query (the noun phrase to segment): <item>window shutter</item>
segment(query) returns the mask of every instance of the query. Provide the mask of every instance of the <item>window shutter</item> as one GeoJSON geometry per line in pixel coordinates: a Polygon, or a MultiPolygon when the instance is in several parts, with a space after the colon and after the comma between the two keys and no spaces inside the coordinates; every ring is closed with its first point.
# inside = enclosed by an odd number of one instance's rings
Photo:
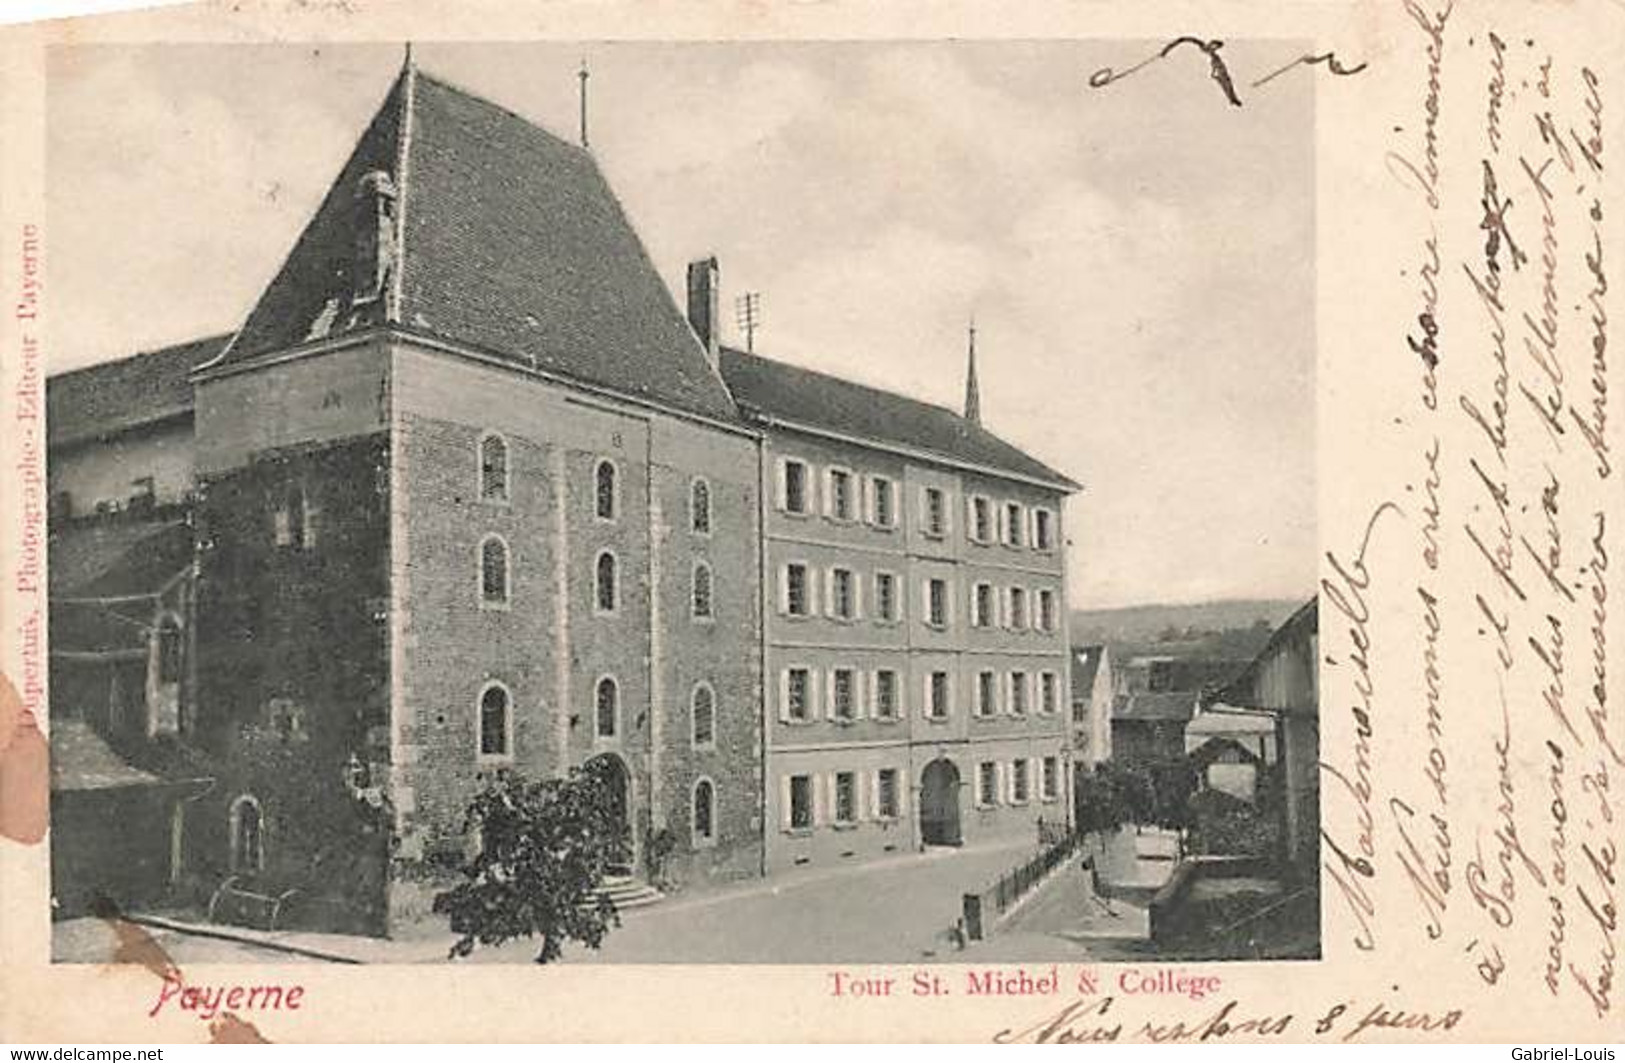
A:
{"type": "Polygon", "coordinates": [[[866,718],[869,714],[868,708],[870,699],[868,689],[863,671],[855,667],[852,672],[852,688],[854,719],[860,720],[866,718]]]}
{"type": "Polygon", "coordinates": [[[852,599],[853,619],[862,619],[864,615],[863,604],[863,589],[864,581],[859,578],[859,573],[855,571],[851,575],[850,580],[852,599]]]}
{"type": "Polygon", "coordinates": [[[835,689],[834,670],[830,669],[825,675],[824,696],[825,718],[831,720],[835,719],[835,700],[834,693],[835,689]]]}
{"type": "Polygon", "coordinates": [[[866,693],[865,702],[870,715],[878,717],[879,713],[878,682],[878,671],[872,670],[867,673],[865,680],[866,693]]]}
{"type": "Polygon", "coordinates": [[[1000,761],[995,763],[995,793],[990,796],[990,803],[997,803],[1002,799],[1007,802],[1009,790],[1009,777],[1010,773],[1005,762],[1000,761]]]}
{"type": "Polygon", "coordinates": [[[921,715],[927,719],[931,718],[931,674],[928,670],[922,676],[922,692],[921,715]]]}
{"type": "Polygon", "coordinates": [[[779,568],[778,611],[781,615],[787,614],[789,609],[789,567],[786,563],[779,568]]]}
{"type": "Polygon", "coordinates": [[[975,519],[975,501],[974,496],[966,495],[964,501],[965,525],[967,529],[967,537],[974,540],[976,528],[975,519]]]}
{"type": "Polygon", "coordinates": [[[1043,784],[1042,767],[1040,759],[1036,757],[1029,757],[1028,762],[1028,778],[1029,798],[1033,797],[1033,792],[1036,787],[1039,792],[1038,797],[1043,797],[1042,788],[1043,784]]]}
{"type": "Polygon", "coordinates": [[[781,511],[787,510],[788,496],[788,462],[781,458],[777,464],[776,489],[775,494],[777,506],[781,511]]]}
{"type": "MultiPolygon", "coordinates": [[[[908,816],[908,799],[911,786],[911,782],[908,772],[902,769],[896,769],[896,787],[895,791],[898,816],[902,818],[908,816]]],[[[956,805],[959,799],[956,793],[952,798],[956,805]]]]}
{"type": "Polygon", "coordinates": [[[822,486],[822,512],[827,516],[834,515],[833,498],[833,470],[825,469],[819,479],[822,486]]]}
{"type": "Polygon", "coordinates": [[[787,722],[791,719],[790,704],[790,696],[789,669],[780,669],[779,678],[779,717],[781,721],[787,722]]]}
{"type": "Polygon", "coordinates": [[[781,829],[789,830],[792,826],[792,799],[791,795],[792,787],[790,774],[780,775],[780,815],[781,829]]]}
{"type": "Polygon", "coordinates": [[[823,791],[825,800],[824,819],[826,823],[837,823],[838,798],[836,782],[836,773],[831,772],[823,777],[824,781],[823,791]]]}
{"type": "Polygon", "coordinates": [[[1009,543],[1008,509],[1002,502],[998,507],[997,518],[998,540],[1002,543],[1009,543]]]}
{"type": "Polygon", "coordinates": [[[826,615],[833,616],[835,608],[834,579],[834,568],[824,569],[823,575],[824,591],[824,602],[826,615]]]}

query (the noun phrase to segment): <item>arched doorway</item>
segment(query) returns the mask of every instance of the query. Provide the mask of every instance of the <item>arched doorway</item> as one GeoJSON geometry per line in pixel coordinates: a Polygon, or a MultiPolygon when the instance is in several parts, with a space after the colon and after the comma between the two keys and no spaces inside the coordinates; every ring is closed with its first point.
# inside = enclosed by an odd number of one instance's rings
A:
{"type": "Polygon", "coordinates": [[[611,815],[621,828],[621,847],[620,866],[613,868],[614,873],[631,874],[634,863],[634,836],[630,814],[631,803],[630,796],[631,781],[629,772],[623,760],[615,754],[605,753],[592,758],[585,766],[587,771],[597,776],[603,783],[610,799],[611,815]]]}
{"type": "Polygon", "coordinates": [[[960,817],[960,779],[958,770],[951,761],[940,757],[926,765],[921,777],[920,826],[922,844],[957,846],[962,844],[960,817]]]}

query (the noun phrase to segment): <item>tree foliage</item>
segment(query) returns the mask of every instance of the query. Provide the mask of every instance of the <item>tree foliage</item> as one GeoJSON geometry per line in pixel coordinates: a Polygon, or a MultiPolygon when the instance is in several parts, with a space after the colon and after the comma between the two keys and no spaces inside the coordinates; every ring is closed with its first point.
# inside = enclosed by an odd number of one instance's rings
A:
{"type": "Polygon", "coordinates": [[[1190,798],[1195,789],[1195,771],[1186,757],[1177,757],[1126,763],[1108,760],[1077,776],[1074,789],[1075,820],[1081,832],[1110,833],[1128,824],[1183,829],[1190,824],[1190,798]]]}
{"type": "Polygon", "coordinates": [[[478,840],[477,850],[459,869],[464,881],[434,897],[433,911],[450,916],[451,929],[460,936],[451,949],[451,957],[468,956],[477,945],[494,946],[515,938],[541,937],[536,963],[547,963],[558,958],[566,941],[575,940],[595,949],[619,919],[612,901],[599,890],[609,868],[626,860],[626,831],[606,780],[595,770],[576,768],[566,777],[532,781],[512,772],[501,772],[471,801],[465,824],[478,840]]]}

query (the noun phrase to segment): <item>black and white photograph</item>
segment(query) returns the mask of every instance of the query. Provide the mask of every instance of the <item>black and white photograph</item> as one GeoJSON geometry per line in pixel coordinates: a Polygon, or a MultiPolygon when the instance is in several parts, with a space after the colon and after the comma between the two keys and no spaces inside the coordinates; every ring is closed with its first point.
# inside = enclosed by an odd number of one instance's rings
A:
{"type": "Polygon", "coordinates": [[[52,320],[46,399],[51,958],[58,964],[102,963],[117,925],[136,924],[179,963],[1018,964],[1319,960],[1322,953],[1316,439],[1316,111],[1313,91],[1229,81],[1226,70],[1271,71],[1305,48],[1236,37],[1220,53],[1153,39],[55,44],[46,54],[44,147],[52,320]]]}

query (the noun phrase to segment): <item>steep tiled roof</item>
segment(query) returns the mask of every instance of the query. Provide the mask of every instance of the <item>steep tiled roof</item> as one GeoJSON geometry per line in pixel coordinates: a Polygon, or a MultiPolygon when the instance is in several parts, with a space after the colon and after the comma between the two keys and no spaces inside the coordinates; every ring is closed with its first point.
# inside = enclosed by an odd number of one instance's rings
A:
{"type": "Polygon", "coordinates": [[[947,461],[971,464],[1072,488],[1078,487],[1072,480],[986,430],[943,407],[756,355],[725,348],[721,353],[721,372],[743,414],[792,423],[928,453],[947,461]]]}
{"type": "Polygon", "coordinates": [[[1105,653],[1105,647],[1101,645],[1073,646],[1072,673],[1072,683],[1073,699],[1081,701],[1091,698],[1093,686],[1105,653]]]}
{"type": "Polygon", "coordinates": [[[457,342],[570,379],[707,416],[733,420],[734,407],[591,155],[503,109],[422,73],[403,72],[306,229],[222,361],[228,363],[386,321],[408,329],[457,342]],[[369,281],[356,275],[357,246],[366,247],[374,221],[363,180],[378,171],[387,176],[402,221],[402,246],[392,269],[399,271],[400,297],[357,302],[354,293],[369,281]]]}
{"type": "Polygon", "coordinates": [[[1174,721],[1192,719],[1198,696],[1195,692],[1137,692],[1115,695],[1112,716],[1114,720],[1174,721]]]}
{"type": "Polygon", "coordinates": [[[106,435],[142,424],[190,413],[193,407],[192,388],[187,375],[196,366],[219,354],[230,336],[220,334],[51,376],[46,383],[46,396],[49,444],[55,446],[106,435]]]}

